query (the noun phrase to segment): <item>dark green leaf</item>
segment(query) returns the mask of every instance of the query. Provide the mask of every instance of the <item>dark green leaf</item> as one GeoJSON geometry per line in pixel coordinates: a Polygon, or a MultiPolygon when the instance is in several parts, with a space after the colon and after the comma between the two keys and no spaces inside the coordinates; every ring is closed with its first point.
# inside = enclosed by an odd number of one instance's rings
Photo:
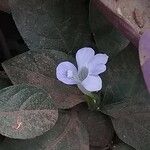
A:
{"type": "Polygon", "coordinates": [[[140,66],[138,52],[132,45],[130,45],[126,48],[110,61],[107,66],[108,66],[107,70],[103,77],[104,78],[103,89],[104,99],[103,97],[103,102],[105,105],[108,104],[112,104],[116,103],[117,104],[122,102],[125,103],[125,102],[133,104],[139,102],[144,102],[149,101],[150,96],[148,92],[147,91],[143,78],[143,77],[140,66]]]}
{"type": "Polygon", "coordinates": [[[104,52],[105,53],[109,56],[113,56],[118,54],[118,52],[119,52],[125,48],[129,43],[129,42],[115,27],[111,25],[101,13],[93,0],[91,0],[90,7],[90,23],[91,27],[96,43],[97,46],[100,52],[104,52]]]}
{"type": "Polygon", "coordinates": [[[1,134],[12,138],[23,139],[32,138],[40,135],[52,128],[55,124],[57,120],[58,116],[58,111],[54,106],[50,97],[42,90],[35,87],[24,85],[18,85],[14,86],[11,86],[7,88],[0,90],[0,132],[1,134]]]}
{"type": "Polygon", "coordinates": [[[137,150],[145,150],[150,149],[150,109],[150,104],[146,104],[144,105],[141,104],[137,105],[129,105],[119,106],[119,104],[116,108],[116,111],[114,108],[111,113],[110,111],[108,112],[112,114],[111,115],[115,117],[112,121],[117,134],[121,140],[132,146],[137,150]]]}
{"type": "Polygon", "coordinates": [[[85,129],[78,119],[78,118],[75,112],[66,111],[68,112],[58,113],[60,114],[57,122],[53,129],[43,134],[43,135],[30,140],[18,140],[6,139],[2,146],[3,150],[47,150],[89,150],[89,144],[87,131],[85,129]]]}
{"type": "Polygon", "coordinates": [[[82,105],[77,106],[77,109],[78,115],[81,121],[85,126],[87,129],[89,133],[89,135],[90,145],[95,146],[100,146],[98,147],[103,148],[108,147],[109,144],[110,146],[114,135],[114,132],[112,124],[109,118],[105,115],[99,112],[92,111],[88,110],[88,108],[87,106],[82,104],[82,105]]]}
{"type": "Polygon", "coordinates": [[[135,150],[135,149],[128,145],[124,143],[120,143],[116,145],[114,145],[112,150],[135,150]]]}
{"type": "Polygon", "coordinates": [[[132,46],[128,46],[125,50],[120,53],[110,62],[108,66],[109,66],[104,78],[105,80],[104,86],[106,85],[104,89],[103,110],[105,113],[113,117],[112,120],[115,130],[120,139],[126,143],[132,146],[138,150],[145,150],[150,149],[150,96],[145,85],[141,71],[137,51],[132,46]]]}
{"type": "Polygon", "coordinates": [[[27,2],[23,0],[9,0],[12,13],[13,17],[18,28],[25,41],[31,50],[32,49],[40,50],[43,49],[50,49],[63,50],[67,52],[72,52],[72,51],[89,44],[90,38],[90,33],[88,21],[88,11],[86,8],[85,2],[80,0],[68,0],[70,1],[62,0],[31,0],[27,2]]]}
{"type": "Polygon", "coordinates": [[[11,85],[11,82],[7,76],[4,72],[0,71],[0,89],[2,89],[11,85]]]}
{"type": "Polygon", "coordinates": [[[79,91],[77,87],[66,85],[58,80],[56,77],[56,71],[55,71],[58,64],[59,63],[66,60],[70,62],[70,57],[68,57],[65,53],[57,51],[52,50],[50,51],[45,50],[41,51],[30,51],[11,59],[3,63],[3,66],[8,75],[13,83],[16,84],[24,83],[41,87],[47,91],[54,101],[55,105],[59,108],[69,108],[74,106],[79,103],[84,101],[83,94],[79,91]]]}

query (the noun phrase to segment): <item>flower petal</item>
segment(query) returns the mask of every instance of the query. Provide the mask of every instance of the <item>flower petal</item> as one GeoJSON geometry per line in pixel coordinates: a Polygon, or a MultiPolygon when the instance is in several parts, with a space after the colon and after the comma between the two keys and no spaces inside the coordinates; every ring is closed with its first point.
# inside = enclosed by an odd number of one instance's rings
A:
{"type": "Polygon", "coordinates": [[[67,62],[63,62],[58,65],[56,69],[56,75],[58,79],[59,80],[66,84],[73,85],[73,84],[77,84],[78,83],[74,80],[74,76],[77,76],[77,70],[75,66],[71,63],[66,61],[67,62]]]}
{"type": "Polygon", "coordinates": [[[88,92],[80,82],[79,84],[77,84],[78,87],[81,91],[83,93],[86,95],[90,95],[91,93],[89,90],[88,92]]]}
{"type": "Polygon", "coordinates": [[[82,48],[77,51],[76,55],[76,59],[78,67],[79,71],[81,69],[79,68],[86,67],[90,60],[94,57],[95,53],[93,49],[88,47],[84,47],[86,48],[82,48]]]}
{"type": "Polygon", "coordinates": [[[100,77],[98,76],[94,76],[88,75],[86,79],[84,80],[83,80],[82,84],[86,90],[92,92],[101,90],[102,86],[102,81],[100,77]]]}
{"type": "Polygon", "coordinates": [[[91,75],[97,75],[105,71],[106,69],[106,65],[104,64],[106,64],[108,60],[108,56],[105,54],[99,54],[95,55],[93,59],[89,62],[88,67],[90,76],[91,75]]]}
{"type": "Polygon", "coordinates": [[[99,74],[104,72],[105,70],[106,72],[106,65],[100,64],[92,64],[91,66],[90,64],[89,71],[89,75],[99,75],[99,74]]]}

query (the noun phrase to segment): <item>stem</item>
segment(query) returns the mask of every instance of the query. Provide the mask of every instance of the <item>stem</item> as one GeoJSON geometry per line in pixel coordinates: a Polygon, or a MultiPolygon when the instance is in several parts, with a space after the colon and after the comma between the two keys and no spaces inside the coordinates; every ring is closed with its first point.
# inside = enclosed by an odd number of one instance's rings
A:
{"type": "Polygon", "coordinates": [[[100,97],[98,95],[90,93],[91,94],[86,95],[86,101],[88,105],[89,109],[93,111],[93,110],[97,110],[101,109],[99,108],[101,101],[100,97]]]}

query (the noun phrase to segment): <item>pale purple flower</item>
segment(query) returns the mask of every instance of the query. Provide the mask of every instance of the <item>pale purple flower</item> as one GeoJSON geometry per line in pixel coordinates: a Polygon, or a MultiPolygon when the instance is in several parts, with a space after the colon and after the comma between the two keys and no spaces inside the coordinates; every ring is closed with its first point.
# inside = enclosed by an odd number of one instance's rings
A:
{"type": "Polygon", "coordinates": [[[105,54],[96,54],[95,56],[95,52],[92,48],[86,47],[78,50],[76,54],[76,58],[78,69],[71,63],[67,61],[61,63],[57,66],[56,73],[58,80],[66,84],[71,85],[77,84],[77,85],[82,92],[86,94],[88,94],[92,92],[101,90],[102,86],[102,81],[100,77],[99,78],[99,74],[104,72],[106,69],[106,64],[108,60],[108,56],[105,54]]]}

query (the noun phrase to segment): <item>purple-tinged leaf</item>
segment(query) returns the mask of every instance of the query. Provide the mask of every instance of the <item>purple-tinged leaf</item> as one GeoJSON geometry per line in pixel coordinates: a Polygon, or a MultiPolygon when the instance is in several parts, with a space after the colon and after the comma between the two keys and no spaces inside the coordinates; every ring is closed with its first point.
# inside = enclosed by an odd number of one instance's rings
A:
{"type": "Polygon", "coordinates": [[[49,150],[89,150],[89,141],[88,134],[86,130],[79,120],[76,113],[75,112],[65,111],[63,112],[59,112],[59,116],[58,120],[53,128],[49,131],[40,136],[33,139],[25,140],[17,140],[7,139],[1,144],[1,148],[4,150],[49,150]]]}
{"type": "Polygon", "coordinates": [[[71,58],[66,55],[65,53],[57,51],[51,50],[52,51],[46,50],[43,50],[39,51],[30,51],[23,54],[17,56],[3,63],[3,66],[7,74],[11,80],[14,84],[22,84],[22,83],[36,86],[45,89],[53,100],[56,107],[61,108],[70,108],[84,101],[83,94],[81,93],[77,87],[73,86],[66,85],[58,80],[56,77],[56,68],[59,63],[63,61],[70,61],[71,58]]]}
{"type": "Polygon", "coordinates": [[[110,119],[105,115],[100,112],[92,111],[88,110],[88,107],[86,105],[82,104],[74,108],[77,110],[78,114],[80,120],[87,129],[88,133],[89,133],[89,137],[90,145],[93,146],[99,146],[97,147],[102,148],[109,147],[111,145],[113,137],[114,137],[114,132],[112,124],[110,119]]]}
{"type": "Polygon", "coordinates": [[[146,30],[148,31],[145,31],[142,35],[140,39],[139,46],[139,51],[140,63],[143,73],[145,81],[146,84],[149,92],[150,94],[150,30],[146,30]]]}
{"type": "Polygon", "coordinates": [[[115,27],[123,33],[134,45],[138,47],[138,43],[140,36],[146,29],[150,28],[150,8],[149,10],[150,5],[150,1],[148,0],[92,0],[99,9],[115,27]]]}
{"type": "Polygon", "coordinates": [[[51,99],[45,91],[41,89],[39,89],[35,87],[24,85],[18,85],[16,86],[11,86],[7,88],[0,90],[0,133],[3,135],[10,137],[10,138],[23,139],[33,138],[40,135],[49,130],[54,126],[57,120],[58,116],[58,111],[55,107],[51,99]]]}

